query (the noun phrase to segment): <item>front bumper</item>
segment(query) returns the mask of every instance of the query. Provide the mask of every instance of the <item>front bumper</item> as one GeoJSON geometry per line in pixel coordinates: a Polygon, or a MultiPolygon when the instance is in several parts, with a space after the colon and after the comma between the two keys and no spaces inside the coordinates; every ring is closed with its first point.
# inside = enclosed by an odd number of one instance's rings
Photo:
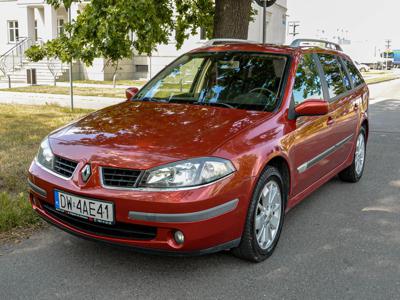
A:
{"type": "Polygon", "coordinates": [[[34,209],[42,218],[61,229],[81,237],[130,247],[151,252],[183,255],[188,254],[203,254],[231,248],[238,246],[243,229],[252,188],[252,182],[251,177],[241,181],[235,174],[211,185],[192,190],[174,191],[168,192],[116,190],[105,189],[95,182],[81,187],[75,179],[66,180],[48,172],[33,162],[29,171],[30,200],[34,209]],[[137,227],[142,231],[155,230],[154,236],[121,236],[109,233],[113,226],[100,230],[93,230],[93,226],[85,224],[78,218],[72,221],[54,212],[54,189],[60,190],[80,196],[114,202],[116,212],[115,216],[116,222],[126,230],[136,231],[137,227]],[[176,244],[173,234],[178,230],[184,233],[185,239],[184,244],[176,244]]]}

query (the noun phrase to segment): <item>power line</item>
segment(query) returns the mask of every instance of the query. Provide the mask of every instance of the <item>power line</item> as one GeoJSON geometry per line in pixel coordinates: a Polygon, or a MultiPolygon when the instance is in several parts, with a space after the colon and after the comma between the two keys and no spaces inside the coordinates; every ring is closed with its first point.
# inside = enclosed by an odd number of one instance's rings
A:
{"type": "Polygon", "coordinates": [[[392,40],[388,39],[386,40],[385,41],[387,50],[388,49],[392,48],[391,47],[392,40]]]}
{"type": "Polygon", "coordinates": [[[386,46],[386,50],[383,54],[383,58],[384,56],[386,67],[386,71],[389,67],[389,51],[391,48],[391,46],[392,40],[388,39],[386,40],[385,41],[386,46]]]}
{"type": "Polygon", "coordinates": [[[290,21],[289,23],[288,21],[289,31],[289,35],[292,35],[294,37],[299,34],[300,34],[297,30],[297,29],[300,25],[300,21],[290,21]]]}

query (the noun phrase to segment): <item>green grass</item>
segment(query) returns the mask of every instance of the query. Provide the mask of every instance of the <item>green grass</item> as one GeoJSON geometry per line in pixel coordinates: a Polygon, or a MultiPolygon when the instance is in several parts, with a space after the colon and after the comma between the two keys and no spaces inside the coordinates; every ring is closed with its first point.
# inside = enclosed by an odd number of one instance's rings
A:
{"type": "Polygon", "coordinates": [[[399,77],[399,76],[391,74],[391,75],[377,77],[373,78],[369,78],[365,79],[366,83],[369,84],[374,84],[383,82],[398,79],[399,77]]]}
{"type": "Polygon", "coordinates": [[[391,74],[393,73],[389,70],[371,70],[367,72],[362,72],[363,75],[376,75],[387,74],[391,74]]]}
{"type": "Polygon", "coordinates": [[[32,106],[0,104],[0,234],[11,230],[17,227],[21,227],[34,226],[40,223],[39,219],[31,208],[28,200],[27,189],[27,171],[31,162],[35,155],[41,141],[48,133],[64,124],[76,119],[89,112],[88,110],[77,110],[72,113],[67,109],[53,105],[39,106],[32,106]]]}
{"type": "MultiPolygon", "coordinates": [[[[85,96],[95,96],[104,97],[121,98],[125,97],[125,88],[104,88],[98,87],[100,88],[94,87],[74,87],[74,95],[85,96]]],[[[31,86],[19,87],[8,89],[0,89],[0,91],[15,92],[35,93],[56,94],[69,95],[69,87],[51,86],[45,86],[39,85],[37,86],[31,86]]]]}
{"type": "Polygon", "coordinates": [[[12,229],[16,227],[25,227],[37,224],[39,222],[38,217],[34,214],[30,205],[27,199],[27,194],[22,192],[18,195],[11,196],[9,193],[4,192],[0,194],[0,233],[5,232],[12,229]]]}

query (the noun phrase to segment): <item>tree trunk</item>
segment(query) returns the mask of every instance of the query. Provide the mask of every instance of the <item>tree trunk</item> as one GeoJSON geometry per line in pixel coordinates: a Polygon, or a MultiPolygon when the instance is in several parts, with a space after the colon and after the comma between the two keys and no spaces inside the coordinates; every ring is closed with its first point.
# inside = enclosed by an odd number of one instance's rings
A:
{"type": "Polygon", "coordinates": [[[248,39],[248,31],[250,19],[250,15],[251,7],[252,0],[215,0],[215,12],[214,23],[213,38],[225,38],[244,39],[248,39]]]}

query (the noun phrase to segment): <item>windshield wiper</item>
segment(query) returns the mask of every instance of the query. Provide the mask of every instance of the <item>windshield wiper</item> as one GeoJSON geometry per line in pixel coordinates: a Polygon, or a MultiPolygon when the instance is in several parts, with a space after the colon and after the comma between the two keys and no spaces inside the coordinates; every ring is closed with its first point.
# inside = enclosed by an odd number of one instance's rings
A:
{"type": "Polygon", "coordinates": [[[166,99],[160,98],[145,97],[141,99],[133,99],[136,100],[147,102],[159,102],[166,101],[166,99]]]}
{"type": "Polygon", "coordinates": [[[169,103],[176,103],[185,102],[191,104],[199,104],[199,102],[198,101],[190,100],[187,98],[172,98],[166,101],[169,103]]]}
{"type": "Polygon", "coordinates": [[[230,108],[232,109],[235,108],[235,107],[227,103],[219,102],[207,102],[197,101],[193,101],[187,98],[172,98],[166,101],[169,103],[176,103],[185,102],[189,104],[195,105],[218,106],[230,108]]]}
{"type": "Polygon", "coordinates": [[[227,103],[221,102],[205,102],[203,103],[202,101],[202,104],[212,106],[218,106],[227,107],[232,109],[236,108],[235,107],[227,103]]]}

